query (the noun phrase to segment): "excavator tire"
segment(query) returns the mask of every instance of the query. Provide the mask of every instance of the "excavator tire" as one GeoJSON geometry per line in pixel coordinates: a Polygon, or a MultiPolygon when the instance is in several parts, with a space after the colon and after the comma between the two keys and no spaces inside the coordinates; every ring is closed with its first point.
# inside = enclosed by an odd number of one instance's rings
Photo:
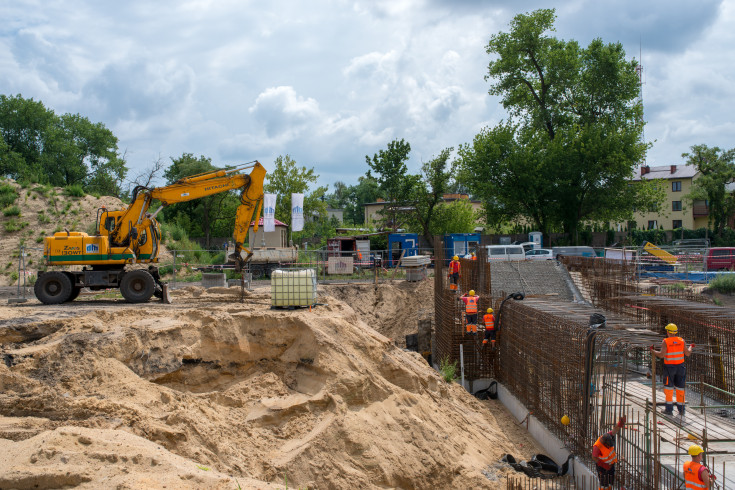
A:
{"type": "Polygon", "coordinates": [[[71,281],[65,273],[56,271],[52,271],[41,274],[34,285],[34,292],[36,297],[44,304],[60,304],[68,300],[72,294],[73,288],[71,281]]]}
{"type": "Polygon", "coordinates": [[[139,303],[148,301],[154,293],[155,289],[155,281],[152,275],[146,270],[139,269],[128,272],[124,275],[120,283],[120,290],[123,297],[130,303],[139,303]]]}
{"type": "Polygon", "coordinates": [[[68,299],[66,300],[67,302],[75,300],[79,295],[81,291],[82,287],[78,286],[73,286],[72,289],[71,293],[68,299]]]}

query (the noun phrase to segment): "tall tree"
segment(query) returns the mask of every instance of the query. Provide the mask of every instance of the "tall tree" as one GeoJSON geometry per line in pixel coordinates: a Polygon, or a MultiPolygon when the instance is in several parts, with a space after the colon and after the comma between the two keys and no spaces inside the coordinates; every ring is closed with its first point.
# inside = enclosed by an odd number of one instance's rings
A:
{"type": "Polygon", "coordinates": [[[465,145],[460,152],[465,184],[491,208],[487,214],[507,218],[520,214],[533,221],[546,234],[552,225],[559,224],[576,240],[580,221],[620,220],[632,216],[633,210],[639,203],[638,186],[628,186],[636,165],[643,160],[647,146],[642,140],[642,106],[637,102],[638,84],[635,60],[626,60],[624,51],[619,43],[605,44],[599,39],[593,40],[587,48],[580,48],[576,41],[559,40],[545,33],[554,30],[555,10],[542,9],[529,14],[519,14],[512,20],[510,32],[493,35],[487,47],[487,53],[498,57],[489,63],[487,79],[493,82],[488,93],[499,96],[512,119],[478,135],[472,145],[465,145]],[[489,175],[492,181],[483,181],[489,175]]]}
{"type": "Polygon", "coordinates": [[[277,200],[275,218],[291,226],[291,193],[304,193],[304,212],[305,226],[304,231],[293,235],[297,238],[312,236],[318,232],[318,227],[315,223],[326,218],[326,203],[323,199],[326,193],[327,187],[321,186],[311,189],[312,185],[317,183],[319,175],[315,173],[313,167],[308,169],[304,166],[299,167],[296,162],[288,155],[276,157],[273,171],[267,175],[267,182],[264,186],[265,192],[278,194],[277,200]]]}
{"type": "Polygon", "coordinates": [[[384,210],[389,225],[394,231],[398,229],[403,218],[401,209],[414,181],[407,176],[407,163],[411,149],[409,143],[402,139],[389,142],[386,150],[381,150],[372,157],[366,156],[366,161],[370,169],[367,173],[368,177],[375,178],[384,194],[387,204],[384,210]]]}
{"type": "MultiPolygon", "coordinates": [[[[211,237],[216,236],[230,236],[234,227],[235,215],[238,199],[236,192],[231,191],[217,194],[186,202],[179,203],[164,209],[164,219],[169,222],[176,222],[186,230],[191,237],[203,237],[207,248],[211,248],[211,237]]],[[[186,177],[218,169],[212,163],[210,158],[204,156],[196,157],[189,153],[184,153],[180,158],[172,159],[172,164],[166,169],[163,175],[168,185],[186,177]]]]}
{"type": "Polygon", "coordinates": [[[416,180],[411,189],[409,201],[413,208],[410,216],[417,224],[428,243],[433,243],[431,227],[437,208],[442,202],[452,176],[452,170],[448,168],[450,155],[454,148],[448,148],[441,151],[439,155],[422,165],[421,173],[416,180]]]}
{"type": "Polygon", "coordinates": [[[709,201],[709,222],[717,236],[721,236],[729,218],[735,213],[735,196],[732,192],[727,190],[727,185],[735,181],[735,149],[723,150],[718,147],[712,147],[702,144],[692,146],[689,153],[683,153],[681,157],[686,158],[687,164],[695,167],[702,175],[693,182],[688,199],[689,201],[705,200],[709,201]]]}

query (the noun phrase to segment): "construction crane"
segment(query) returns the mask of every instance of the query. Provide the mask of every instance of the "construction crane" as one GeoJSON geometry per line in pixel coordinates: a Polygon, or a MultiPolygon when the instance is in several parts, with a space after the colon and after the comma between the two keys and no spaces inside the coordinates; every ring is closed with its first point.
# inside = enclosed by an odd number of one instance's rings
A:
{"type": "Polygon", "coordinates": [[[255,230],[262,205],[265,168],[256,161],[231,168],[216,170],[183,178],[173,184],[156,188],[134,187],[131,204],[126,209],[118,210],[98,209],[95,235],[67,230],[44,238],[44,259],[47,266],[83,265],[82,271],[53,271],[39,272],[34,288],[35,295],[43,304],[57,304],[74,300],[84,286],[94,290],[117,288],[128,302],[137,303],[148,301],[153,295],[162,298],[165,290],[157,266],[161,234],[156,215],[166,206],[233,190],[241,190],[240,204],[237,209],[234,231],[236,270],[240,271],[253,254],[243,246],[251,220],[255,216],[255,230]],[[152,214],[147,212],[155,199],[163,205],[152,214]],[[152,264],[145,268],[136,268],[133,264],[152,264]],[[243,172],[251,167],[249,175],[243,172]]]}

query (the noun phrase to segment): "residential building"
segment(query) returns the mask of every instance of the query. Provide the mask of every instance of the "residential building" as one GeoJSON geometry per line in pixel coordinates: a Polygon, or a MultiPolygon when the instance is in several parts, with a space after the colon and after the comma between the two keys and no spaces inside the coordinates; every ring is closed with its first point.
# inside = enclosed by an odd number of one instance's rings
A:
{"type": "MultiPolygon", "coordinates": [[[[659,229],[670,230],[679,228],[694,229],[707,227],[708,223],[709,213],[706,201],[697,201],[693,203],[685,199],[691,190],[692,184],[700,175],[695,167],[687,165],[669,165],[665,166],[640,166],[640,173],[633,180],[635,181],[661,179],[665,184],[666,197],[664,203],[656,209],[639,210],[634,214],[634,227],[638,229],[659,229]]],[[[633,223],[629,223],[628,227],[632,229],[633,223]]]]}

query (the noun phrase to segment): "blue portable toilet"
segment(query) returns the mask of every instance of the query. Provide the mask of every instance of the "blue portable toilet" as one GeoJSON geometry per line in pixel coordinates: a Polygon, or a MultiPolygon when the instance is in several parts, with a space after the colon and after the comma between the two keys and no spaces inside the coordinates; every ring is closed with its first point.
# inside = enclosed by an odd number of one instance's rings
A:
{"type": "Polygon", "coordinates": [[[388,266],[392,267],[396,266],[399,259],[400,259],[401,253],[405,251],[404,257],[417,255],[418,251],[418,235],[415,233],[393,233],[388,236],[388,266]]]}
{"type": "Polygon", "coordinates": [[[451,260],[454,255],[460,256],[460,258],[472,252],[476,252],[480,245],[481,239],[481,235],[478,233],[457,233],[453,234],[444,235],[445,257],[447,260],[451,260]]]}

